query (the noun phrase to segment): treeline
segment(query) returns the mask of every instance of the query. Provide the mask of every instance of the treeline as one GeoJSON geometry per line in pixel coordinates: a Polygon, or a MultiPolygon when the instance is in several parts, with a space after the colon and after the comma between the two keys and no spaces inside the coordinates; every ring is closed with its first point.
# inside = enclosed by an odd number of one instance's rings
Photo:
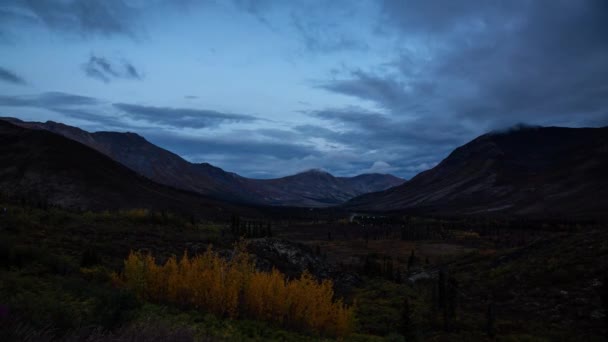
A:
{"type": "Polygon", "coordinates": [[[230,228],[231,233],[236,237],[253,238],[272,237],[272,226],[270,221],[263,221],[243,220],[237,215],[233,215],[231,219],[230,228]]]}
{"type": "Polygon", "coordinates": [[[210,248],[203,254],[191,257],[186,254],[179,260],[175,257],[168,259],[166,263],[159,265],[153,256],[135,252],[131,253],[125,261],[123,274],[113,274],[115,283],[132,290],[141,298],[149,301],[174,304],[182,307],[202,310],[224,317],[236,318],[245,317],[273,322],[281,326],[328,336],[341,337],[347,336],[353,329],[353,308],[347,306],[340,300],[334,300],[333,282],[329,280],[319,282],[306,272],[296,279],[288,280],[285,275],[274,269],[270,272],[257,271],[250,257],[245,251],[244,246],[238,246],[230,260],[222,258],[210,248]]]}
{"type": "Polygon", "coordinates": [[[377,254],[375,253],[372,253],[360,258],[359,273],[371,278],[383,278],[392,281],[401,282],[401,274],[400,270],[396,268],[391,256],[377,254]]]}
{"type": "Polygon", "coordinates": [[[466,232],[481,237],[493,239],[498,244],[505,247],[514,247],[522,245],[532,238],[534,234],[545,232],[574,232],[592,229],[600,227],[600,223],[589,220],[574,220],[546,219],[542,220],[519,217],[508,219],[504,218],[472,217],[463,218],[459,217],[421,217],[405,215],[401,216],[394,215],[390,216],[372,216],[360,215],[351,217],[350,223],[360,227],[359,236],[367,241],[372,240],[394,239],[398,238],[405,241],[430,240],[445,240],[453,238],[460,232],[466,232]]]}
{"type": "MultiPolygon", "coordinates": [[[[346,265],[340,264],[342,269],[350,271],[355,271],[364,276],[371,278],[380,278],[398,283],[404,282],[414,269],[422,267],[422,262],[412,249],[412,251],[408,258],[406,267],[403,267],[393,256],[376,253],[370,253],[364,256],[360,256],[357,264],[354,265],[349,269],[346,265]]],[[[427,266],[429,264],[428,258],[424,261],[427,266]]]]}

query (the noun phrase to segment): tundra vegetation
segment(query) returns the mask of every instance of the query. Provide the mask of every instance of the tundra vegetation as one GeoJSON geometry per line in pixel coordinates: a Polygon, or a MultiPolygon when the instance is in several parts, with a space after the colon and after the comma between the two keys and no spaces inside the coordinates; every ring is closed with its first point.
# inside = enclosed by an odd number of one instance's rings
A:
{"type": "Polygon", "coordinates": [[[292,210],[287,217],[272,214],[250,217],[228,214],[224,221],[150,210],[127,210],[111,212],[70,211],[36,202],[3,200],[0,205],[8,210],[0,212],[0,334],[5,340],[172,341],[271,340],[284,341],[325,340],[379,341],[474,340],[579,340],[600,341],[605,338],[608,231],[603,223],[514,220],[483,218],[457,219],[396,214],[389,217],[351,217],[348,213],[326,210],[292,210]],[[271,241],[290,241],[282,251],[273,251],[271,241]]]}

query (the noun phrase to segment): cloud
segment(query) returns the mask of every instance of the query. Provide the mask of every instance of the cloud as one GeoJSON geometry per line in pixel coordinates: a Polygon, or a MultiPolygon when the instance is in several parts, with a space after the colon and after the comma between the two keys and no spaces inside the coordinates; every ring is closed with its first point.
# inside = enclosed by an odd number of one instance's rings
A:
{"type": "MultiPolygon", "coordinates": [[[[237,8],[253,16],[272,29],[280,49],[296,46],[317,58],[300,69],[310,75],[317,75],[324,70],[341,70],[314,81],[310,94],[290,98],[305,98],[308,103],[293,104],[309,117],[294,116],[297,123],[269,123],[250,115],[226,113],[205,109],[148,106],[119,103],[99,112],[98,104],[77,104],[57,96],[0,96],[0,102],[16,106],[43,106],[80,120],[103,122],[107,111],[108,125],[122,122],[173,131],[185,128],[187,132],[233,123],[247,123],[220,130],[205,130],[206,139],[193,141],[193,149],[184,141],[174,141],[176,151],[247,174],[275,174],[321,167],[338,174],[352,174],[388,166],[398,175],[406,177],[434,165],[456,147],[487,131],[504,128],[520,122],[537,125],[595,126],[608,124],[608,2],[601,0],[562,1],[489,1],[387,0],[353,3],[344,1],[271,1],[235,0],[237,8]],[[327,92],[316,97],[319,90],[327,92]]],[[[0,7],[0,23],[23,21],[43,23],[53,30],[80,32],[86,35],[128,35],[136,29],[138,15],[132,11],[101,11],[101,17],[111,14],[115,24],[100,28],[108,23],[77,19],[98,15],[77,8],[89,2],[55,1],[45,2],[4,1],[0,7]],[[55,20],[64,16],[71,20],[55,20]]],[[[92,56],[87,65],[91,65],[90,76],[106,81],[122,78],[142,78],[137,68],[99,56],[92,56]]],[[[121,9],[116,0],[89,5],[121,9]]],[[[123,4],[127,9],[142,8],[144,1],[130,1],[123,4]]],[[[183,89],[184,94],[196,94],[196,89],[183,89]]],[[[183,0],[182,4],[194,6],[195,1],[183,0]]],[[[154,1],[168,8],[168,1],[154,1]]],[[[0,33],[7,26],[0,24],[0,33]]]]}
{"type": "Polygon", "coordinates": [[[76,119],[108,124],[114,127],[132,127],[132,121],[142,121],[152,124],[161,125],[167,128],[191,128],[195,129],[215,127],[228,123],[249,123],[261,120],[254,116],[241,114],[225,113],[211,110],[167,107],[158,107],[124,103],[113,103],[110,108],[108,102],[92,97],[60,92],[46,92],[41,94],[9,96],[0,95],[0,106],[9,107],[26,107],[39,108],[57,112],[76,119]]]}
{"type": "MultiPolygon", "coordinates": [[[[306,124],[292,127],[266,123],[262,126],[249,125],[244,128],[232,128],[225,130],[208,130],[202,135],[197,129],[217,126],[225,123],[238,122],[256,123],[258,119],[252,116],[206,110],[144,106],[132,104],[111,104],[95,98],[67,93],[52,92],[35,95],[0,96],[0,106],[12,107],[39,108],[58,113],[67,118],[65,122],[78,125],[91,130],[135,131],[157,144],[196,162],[207,162],[247,176],[268,178],[282,176],[313,168],[324,168],[337,175],[349,176],[366,172],[390,172],[399,175],[411,175],[414,166],[435,163],[438,149],[432,143],[412,149],[414,138],[407,139],[409,127],[396,125],[394,120],[385,115],[356,108],[309,113],[313,117],[325,123],[321,125],[306,124]],[[370,167],[370,160],[383,162],[370,167]]],[[[422,130],[414,125],[411,130],[422,130]]]]}
{"type": "Polygon", "coordinates": [[[91,97],[61,92],[48,92],[40,94],[12,96],[0,96],[0,107],[20,107],[25,108],[28,113],[32,107],[60,114],[68,118],[74,119],[87,122],[82,126],[88,129],[117,129],[122,130],[133,127],[125,120],[124,116],[118,116],[110,114],[103,108],[105,102],[99,99],[91,97]]]}
{"type": "MultiPolygon", "coordinates": [[[[307,112],[312,116],[333,123],[341,128],[340,140],[349,144],[360,142],[371,148],[389,148],[393,145],[400,146],[420,142],[431,144],[459,143],[463,140],[462,135],[471,134],[466,129],[448,122],[435,121],[424,118],[407,118],[370,111],[359,107],[345,107],[347,108],[327,109],[307,112]]],[[[336,133],[332,131],[318,130],[319,134],[326,134],[329,139],[336,133]]]]}
{"type": "Polygon", "coordinates": [[[157,124],[180,128],[203,128],[216,127],[221,124],[225,123],[248,122],[252,122],[258,120],[255,116],[239,114],[224,113],[211,110],[147,106],[122,103],[115,103],[113,106],[125,113],[129,117],[135,120],[141,120],[157,124]]]}
{"type": "Polygon", "coordinates": [[[13,84],[18,85],[25,85],[26,81],[20,76],[14,72],[5,68],[1,67],[0,68],[0,81],[2,81],[13,84]]]}
{"type": "Polygon", "coordinates": [[[365,50],[369,48],[367,44],[363,41],[353,38],[355,36],[343,31],[336,27],[336,23],[325,21],[326,16],[311,16],[307,14],[300,14],[296,12],[291,12],[291,22],[292,26],[297,33],[303,45],[307,51],[314,53],[328,53],[346,51],[365,50]]]}
{"type": "Polygon", "coordinates": [[[375,161],[369,169],[365,170],[365,173],[380,173],[384,174],[388,173],[396,171],[394,170],[396,169],[389,164],[389,163],[382,161],[375,161]]]}
{"type": "Polygon", "coordinates": [[[351,125],[361,127],[370,127],[367,125],[374,125],[383,124],[388,118],[380,113],[374,112],[358,107],[350,106],[352,107],[318,110],[305,112],[312,116],[322,119],[332,121],[338,123],[351,125]]]}
{"type": "Polygon", "coordinates": [[[171,147],[187,155],[201,154],[218,155],[228,155],[234,157],[244,158],[246,160],[255,161],[255,158],[264,155],[282,159],[302,158],[311,155],[316,155],[319,153],[314,147],[295,143],[288,143],[277,141],[262,141],[228,135],[224,137],[190,137],[182,135],[166,134],[153,138],[166,146],[171,147]]]}
{"type": "Polygon", "coordinates": [[[234,0],[232,1],[236,8],[248,13],[257,19],[258,21],[272,30],[277,30],[270,22],[266,16],[266,12],[267,12],[276,6],[278,3],[272,0],[234,0]]]}
{"type": "Polygon", "coordinates": [[[243,132],[230,132],[225,134],[210,136],[180,134],[173,132],[153,130],[142,134],[150,141],[178,154],[193,162],[207,162],[229,171],[236,172],[244,176],[266,178],[285,176],[320,164],[319,162],[325,159],[322,153],[313,146],[300,141],[288,142],[274,139],[270,140],[261,138],[255,134],[243,134],[243,132]]]}
{"type": "Polygon", "coordinates": [[[490,25],[497,22],[502,25],[503,17],[515,15],[517,10],[524,11],[528,6],[529,1],[492,1],[464,0],[447,2],[439,0],[381,0],[381,22],[385,27],[389,26],[394,27],[408,34],[439,34],[457,32],[473,28],[478,25],[490,25]]]}
{"type": "Polygon", "coordinates": [[[358,70],[351,71],[352,77],[348,79],[332,80],[318,85],[319,88],[346,95],[360,98],[365,100],[372,101],[389,108],[403,101],[404,91],[404,85],[396,79],[384,76],[376,75],[358,70]]]}
{"type": "Polygon", "coordinates": [[[102,130],[108,130],[112,129],[121,130],[135,130],[137,127],[130,124],[124,120],[124,116],[111,115],[107,113],[100,108],[92,108],[86,109],[80,108],[52,107],[47,109],[63,115],[67,117],[88,122],[84,125],[87,129],[102,130]]]}
{"type": "Polygon", "coordinates": [[[608,4],[602,1],[556,2],[533,2],[529,1],[495,2],[463,1],[447,4],[443,1],[387,1],[382,2],[379,24],[382,35],[392,37],[399,47],[384,63],[365,68],[353,67],[315,84],[316,88],[353,98],[365,107],[329,108],[308,112],[311,116],[330,123],[331,130],[340,134],[306,127],[308,133],[333,141],[361,154],[361,160],[381,160],[396,168],[398,174],[407,177],[434,165],[452,149],[489,130],[504,128],[521,122],[536,125],[595,126],[608,122],[608,29],[608,4]],[[377,151],[368,155],[364,151],[377,151]]]}
{"type": "Polygon", "coordinates": [[[83,69],[86,75],[90,77],[107,83],[115,79],[133,79],[138,80],[142,79],[141,73],[129,62],[123,59],[121,62],[112,61],[104,57],[91,55],[88,61],[83,65],[83,69]]]}
{"type": "Polygon", "coordinates": [[[41,94],[31,95],[7,96],[0,95],[0,106],[19,107],[34,107],[46,109],[56,107],[90,105],[95,105],[101,103],[98,99],[90,97],[66,93],[60,92],[46,92],[41,94]]]}
{"type": "Polygon", "coordinates": [[[446,156],[455,147],[464,143],[476,134],[463,127],[446,122],[421,119],[412,119],[404,120],[387,115],[364,110],[354,107],[341,109],[325,110],[310,113],[310,115],[331,123],[332,130],[324,126],[304,125],[296,128],[305,135],[321,138],[331,144],[338,146],[340,151],[347,151],[354,156],[351,162],[351,174],[373,172],[369,165],[371,161],[380,161],[391,166],[384,171],[408,178],[414,176],[416,171],[421,171],[417,166],[434,164],[446,156]]]}
{"type": "Polygon", "coordinates": [[[104,36],[121,35],[127,35],[131,36],[134,34],[133,23],[138,12],[137,8],[131,6],[129,1],[115,0],[93,1],[67,0],[31,0],[27,1],[17,0],[4,0],[0,6],[0,11],[4,18],[3,22],[7,25],[24,22],[42,24],[50,29],[83,35],[100,35],[104,36]]]}
{"type": "Polygon", "coordinates": [[[292,1],[288,2],[268,0],[232,0],[236,8],[249,14],[265,26],[276,33],[283,34],[291,39],[295,37],[300,44],[303,51],[298,51],[313,54],[327,54],[339,52],[367,51],[369,47],[365,40],[360,37],[352,26],[350,20],[355,13],[362,13],[359,11],[360,4],[355,4],[349,1],[334,1],[330,2],[317,0],[311,1],[292,1]],[[284,25],[284,18],[288,18],[288,26],[284,25]]]}
{"type": "MultiPolygon", "coordinates": [[[[423,47],[427,58],[416,60],[409,51],[398,57],[394,64],[398,77],[405,81],[400,103],[377,99],[379,103],[392,108],[409,104],[428,111],[443,111],[445,119],[473,121],[490,128],[510,125],[521,121],[542,124],[581,125],[607,115],[608,96],[608,42],[605,38],[608,33],[608,3],[591,0],[575,2],[560,1],[548,2],[513,1],[509,2],[486,2],[462,1],[444,6],[444,2],[432,1],[384,1],[386,16],[400,36],[421,36],[436,42],[423,47]],[[421,69],[425,72],[415,74],[412,82],[412,70],[421,69]],[[425,88],[433,91],[425,94],[425,88]]],[[[349,82],[368,85],[369,79],[356,74],[349,82]]],[[[391,86],[390,80],[383,80],[384,87],[391,86]]]]}

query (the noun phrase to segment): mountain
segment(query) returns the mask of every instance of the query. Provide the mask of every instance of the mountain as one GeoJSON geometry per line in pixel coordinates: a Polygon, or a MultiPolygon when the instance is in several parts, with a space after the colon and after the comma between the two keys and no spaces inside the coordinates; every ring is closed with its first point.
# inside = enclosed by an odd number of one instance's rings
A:
{"type": "Polygon", "coordinates": [[[606,217],[608,212],[608,128],[589,128],[526,127],[507,131],[485,134],[456,149],[445,159],[435,167],[421,173],[402,185],[383,191],[359,196],[347,202],[344,206],[352,210],[393,211],[403,210],[450,215],[477,214],[538,216],[547,217],[606,217]]]}
{"type": "Polygon", "coordinates": [[[91,148],[68,138],[45,130],[28,129],[0,120],[0,195],[37,203],[46,203],[74,209],[125,209],[136,208],[165,209],[194,215],[217,216],[225,216],[244,209],[220,201],[155,183],[91,148]]]}
{"type": "Polygon", "coordinates": [[[353,177],[335,177],[328,173],[314,170],[291,176],[275,179],[254,179],[243,177],[206,163],[192,163],[171,152],[152,144],[144,138],[134,133],[102,132],[90,133],[79,128],[51,121],[43,123],[22,121],[14,118],[2,118],[2,119],[25,128],[44,130],[59,134],[88,146],[104,154],[134,171],[156,182],[173,187],[225,200],[264,205],[321,207],[340,204],[351,198],[368,192],[384,190],[403,183],[402,179],[391,175],[377,174],[366,174],[353,177]]]}
{"type": "Polygon", "coordinates": [[[382,190],[402,184],[404,180],[395,176],[382,174],[366,174],[353,177],[335,177],[329,173],[321,170],[315,169],[285,177],[276,179],[262,180],[253,180],[265,191],[272,191],[267,199],[270,204],[301,206],[328,206],[342,203],[354,197],[368,192],[382,190]]]}

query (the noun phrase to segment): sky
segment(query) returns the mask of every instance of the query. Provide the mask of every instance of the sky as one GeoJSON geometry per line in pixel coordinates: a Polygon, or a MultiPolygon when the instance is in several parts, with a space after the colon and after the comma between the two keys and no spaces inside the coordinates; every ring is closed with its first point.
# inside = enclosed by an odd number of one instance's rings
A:
{"type": "Polygon", "coordinates": [[[131,131],[193,162],[206,162],[252,178],[280,177],[316,167],[342,177],[374,172],[410,178],[438,163],[455,148],[488,131],[501,130],[518,124],[577,127],[608,126],[608,0],[470,0],[448,1],[426,0],[223,0],[0,0],[0,115],[35,121],[58,121],[92,131],[131,131]]]}

